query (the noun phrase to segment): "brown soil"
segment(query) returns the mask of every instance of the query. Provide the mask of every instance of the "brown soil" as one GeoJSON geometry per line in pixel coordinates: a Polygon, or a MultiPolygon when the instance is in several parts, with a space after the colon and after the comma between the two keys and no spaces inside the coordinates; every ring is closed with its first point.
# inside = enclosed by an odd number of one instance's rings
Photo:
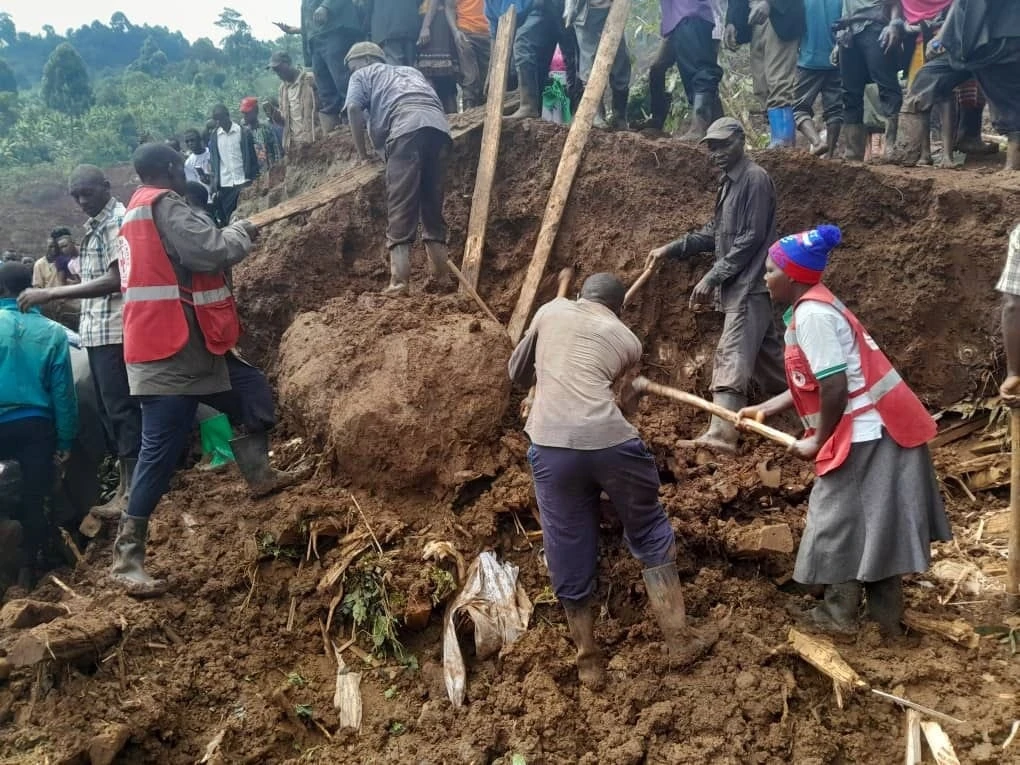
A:
{"type": "MultiPolygon", "coordinates": [[[[596,695],[578,686],[562,612],[549,601],[540,541],[520,533],[537,529],[517,405],[502,375],[510,347],[468,300],[422,294],[426,273],[423,254],[416,251],[411,300],[388,301],[376,296],[389,275],[382,250],[385,215],[381,180],[326,207],[268,228],[255,255],[234,271],[248,328],[244,347],[277,381],[284,426],[274,458],[284,465],[319,454],[316,478],[273,498],[249,501],[237,475],[181,471],[152,524],[149,566],[172,581],[171,595],[141,604],[118,595],[103,582],[110,535],[89,546],[84,564],[61,576],[91,606],[122,618],[122,639],[96,660],[15,672],[0,688],[0,762],[89,762],[90,746],[101,756],[129,734],[116,762],[195,763],[222,731],[212,762],[453,762],[604,763],[832,763],[901,761],[903,712],[870,694],[857,694],[839,711],[829,682],[801,661],[779,652],[791,624],[786,609],[805,598],[789,585],[789,559],[730,560],[720,540],[725,523],[788,522],[799,533],[811,479],[810,468],[755,440],[737,458],[705,461],[674,453],[673,444],[703,426],[703,416],[647,399],[635,421],[660,461],[663,502],[678,533],[688,609],[696,618],[729,618],[723,637],[706,658],[684,672],[669,668],[642,589],[640,571],[608,518],[601,558],[597,637],[611,657],[608,688],[596,695]],[[422,554],[428,541],[448,540],[468,561],[488,547],[520,567],[522,584],[537,605],[528,633],[501,659],[476,660],[468,651],[467,704],[453,711],[443,688],[439,606],[420,632],[404,627],[399,637],[416,662],[407,667],[391,657],[372,667],[348,649],[344,659],[363,675],[364,720],[360,733],[338,732],[332,697],[336,674],[322,637],[336,590],[320,583],[354,543],[371,549],[366,520],[385,552],[360,557],[385,575],[393,611],[408,620],[441,594],[422,554]],[[758,467],[769,462],[783,471],[779,489],[765,488],[758,467]]],[[[779,191],[782,233],[828,220],[842,225],[846,241],[833,262],[829,284],[859,314],[917,391],[935,408],[984,391],[996,374],[996,282],[1008,231],[1020,216],[1016,183],[986,171],[944,172],[855,167],[767,151],[756,158],[771,172],[779,191]]],[[[552,296],[556,269],[574,263],[582,276],[602,269],[635,278],[649,249],[703,222],[712,210],[716,179],[701,151],[669,141],[595,132],[573,191],[539,303],[552,296]]],[[[1016,714],[1020,671],[1008,645],[988,637],[972,650],[926,633],[884,643],[872,625],[838,648],[868,682],[969,722],[946,727],[963,762],[1020,761],[1019,749],[1000,750],[1016,714]]],[[[534,242],[566,132],[554,126],[529,122],[505,128],[479,292],[503,321],[510,317],[534,242]]],[[[687,294],[707,264],[668,265],[623,315],[645,343],[645,375],[686,389],[704,391],[720,318],[687,310],[687,294]]],[[[998,599],[958,596],[941,606],[950,585],[919,576],[907,589],[908,605],[929,614],[979,625],[1004,621],[998,599]]],[[[995,548],[976,542],[972,529],[986,511],[1005,506],[1003,494],[983,493],[975,501],[948,495],[958,541],[936,551],[1002,567],[995,548]]],[[[463,243],[480,138],[477,132],[457,142],[446,205],[456,253],[463,243]]],[[[290,193],[350,161],[350,141],[335,135],[294,159],[281,185],[290,193]]],[[[341,610],[332,615],[330,640],[346,644],[352,626],[341,610]]],[[[46,583],[32,597],[57,601],[68,596],[46,583]]],[[[958,458],[956,445],[937,455],[944,470],[958,458]]],[[[17,636],[0,631],[0,647],[17,636]]]]}

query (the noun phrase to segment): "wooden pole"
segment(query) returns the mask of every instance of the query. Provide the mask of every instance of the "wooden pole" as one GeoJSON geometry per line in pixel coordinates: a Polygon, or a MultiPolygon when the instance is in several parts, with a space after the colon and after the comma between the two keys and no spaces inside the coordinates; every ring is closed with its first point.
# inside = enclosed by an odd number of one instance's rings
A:
{"type": "Polygon", "coordinates": [[[513,39],[516,26],[516,8],[512,4],[499,21],[489,69],[485,122],[483,127],[481,151],[476,176],[462,266],[462,271],[467,281],[461,290],[467,292],[467,286],[476,290],[478,285],[492,191],[501,137],[504,101],[513,39]]]}
{"type": "Polygon", "coordinates": [[[625,295],[623,305],[626,306],[637,292],[650,280],[656,268],[655,264],[646,267],[627,291],[625,295]]]}
{"type": "Polygon", "coordinates": [[[1020,408],[1014,407],[1010,411],[1011,451],[1010,523],[1008,549],[1007,592],[1008,607],[1014,609],[1020,606],[1020,408]]]}
{"type": "Polygon", "coordinates": [[[501,323],[478,294],[476,290],[472,287],[465,276],[450,259],[447,259],[447,265],[458,280],[465,291],[476,303],[491,321],[495,322],[502,330],[503,328],[501,323]]]}
{"type": "Polygon", "coordinates": [[[636,391],[650,393],[675,400],[701,409],[734,424],[740,423],[740,427],[778,443],[787,448],[796,442],[797,438],[791,435],[749,418],[739,418],[737,414],[719,405],[690,393],[652,382],[640,375],[631,383],[636,391]]]}
{"type": "Polygon", "coordinates": [[[542,225],[517,304],[508,326],[508,331],[513,342],[517,344],[526,329],[541,279],[554,245],[562,217],[598,105],[608,84],[610,69],[623,35],[631,0],[614,0],[601,36],[590,77],[567,137],[547,204],[542,225]]]}

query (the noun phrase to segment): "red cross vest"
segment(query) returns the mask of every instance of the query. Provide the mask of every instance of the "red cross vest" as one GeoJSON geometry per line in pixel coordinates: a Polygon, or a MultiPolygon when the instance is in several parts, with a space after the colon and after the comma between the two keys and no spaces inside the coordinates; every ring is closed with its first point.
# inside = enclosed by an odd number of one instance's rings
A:
{"type": "Polygon", "coordinates": [[[152,206],[170,190],[141,185],[134,193],[128,205],[117,242],[117,252],[123,296],[124,355],[126,363],[143,363],[169,358],[181,350],[188,342],[189,328],[183,304],[192,305],[207,349],[215,355],[223,355],[235,346],[240,334],[240,324],[234,299],[222,273],[191,273],[191,288],[181,285],[154,223],[152,206]]]}
{"type": "MultiPolygon", "coordinates": [[[[853,313],[821,283],[807,291],[794,306],[807,299],[831,305],[839,311],[851,326],[860,355],[864,386],[849,393],[847,407],[834,432],[816,456],[816,474],[820,476],[839,468],[848,456],[852,443],[853,418],[874,408],[881,415],[886,432],[903,448],[922,446],[935,436],[937,427],[933,419],[853,313]],[[865,395],[870,396],[870,403],[855,407],[855,399],[865,395]]],[[[821,404],[820,385],[810,368],[807,358],[797,342],[795,318],[787,329],[784,357],[787,381],[796,409],[806,428],[805,436],[811,436],[819,424],[821,404]]]]}

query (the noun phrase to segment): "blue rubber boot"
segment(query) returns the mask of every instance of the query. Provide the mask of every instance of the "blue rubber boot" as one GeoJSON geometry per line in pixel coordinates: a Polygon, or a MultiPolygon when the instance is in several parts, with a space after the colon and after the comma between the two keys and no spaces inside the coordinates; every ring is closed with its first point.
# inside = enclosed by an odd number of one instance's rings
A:
{"type": "Polygon", "coordinates": [[[768,110],[768,118],[771,138],[769,148],[790,147],[795,146],[796,128],[793,107],[772,108],[768,110]]]}

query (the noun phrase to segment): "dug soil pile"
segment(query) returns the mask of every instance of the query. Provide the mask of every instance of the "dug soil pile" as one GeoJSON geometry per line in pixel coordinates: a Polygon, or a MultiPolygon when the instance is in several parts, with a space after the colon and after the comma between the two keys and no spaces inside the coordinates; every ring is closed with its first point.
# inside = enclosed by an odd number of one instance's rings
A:
{"type": "MultiPolygon", "coordinates": [[[[48,582],[31,596],[66,610],[48,628],[0,625],[0,647],[22,657],[77,627],[88,647],[75,661],[45,661],[15,670],[0,686],[0,762],[311,763],[344,762],[503,763],[829,763],[902,761],[903,711],[867,692],[857,693],[838,709],[829,680],[783,649],[790,624],[786,609],[804,599],[790,584],[791,555],[745,556],[740,530],[785,523],[799,536],[811,479],[810,468],[753,439],[735,459],[704,460],[673,452],[676,440],[696,433],[706,418],[658,400],[645,400],[635,422],[659,460],[663,502],[678,534],[689,613],[725,621],[722,639],[702,661],[685,671],[669,667],[642,588],[640,572],[607,515],[600,567],[598,638],[611,657],[608,688],[596,695],[578,686],[563,615],[550,596],[517,409],[521,396],[503,378],[510,343],[469,301],[455,295],[424,295],[425,254],[416,249],[412,299],[383,301],[385,204],[381,179],[328,205],[267,228],[256,253],[234,272],[247,329],[244,349],[273,376],[285,425],[275,441],[277,463],[314,462],[318,472],[304,485],[257,503],[246,498],[238,475],[181,471],[152,524],[149,566],[172,581],[171,594],[153,603],[132,603],[103,582],[110,534],[90,546],[77,570],[57,572],[73,595],[48,582]],[[458,575],[451,548],[467,562],[487,548],[520,567],[520,581],[536,606],[528,632],[501,658],[467,657],[467,703],[453,710],[442,681],[441,615],[458,575]],[[341,730],[333,703],[336,648],[360,679],[365,712],[360,732],[341,730]]],[[[822,162],[800,154],[765,152],[756,157],[776,181],[783,234],[831,220],[845,230],[827,282],[860,316],[933,411],[994,389],[998,310],[993,287],[1004,257],[1007,231],[1020,219],[1020,196],[994,173],[885,170],[822,162]]],[[[936,550],[938,561],[979,567],[985,593],[959,578],[917,577],[907,588],[908,606],[922,617],[959,622],[958,643],[927,629],[886,644],[872,626],[837,647],[868,683],[965,721],[945,726],[963,762],[1020,762],[1020,744],[1002,749],[1016,714],[1020,675],[996,587],[1003,570],[1003,540],[984,520],[1004,505],[1004,488],[968,495],[946,483],[957,541],[936,550]]],[[[575,264],[580,277],[607,269],[634,280],[649,250],[709,219],[718,180],[702,152],[677,142],[595,132],[587,149],[538,302],[553,297],[557,269],[575,264]]],[[[566,133],[559,127],[530,121],[505,127],[480,285],[481,295],[504,323],[514,309],[566,133]]],[[[721,317],[687,310],[687,295],[708,264],[705,258],[666,265],[623,315],[645,344],[644,374],[657,381],[704,393],[721,317]]],[[[264,206],[323,177],[323,166],[342,173],[352,148],[345,136],[333,136],[292,159],[285,178],[249,204],[264,206]]],[[[452,159],[446,207],[456,254],[463,244],[480,141],[478,131],[459,138],[452,159]]],[[[958,442],[936,453],[944,475],[968,455],[958,442]]]]}

